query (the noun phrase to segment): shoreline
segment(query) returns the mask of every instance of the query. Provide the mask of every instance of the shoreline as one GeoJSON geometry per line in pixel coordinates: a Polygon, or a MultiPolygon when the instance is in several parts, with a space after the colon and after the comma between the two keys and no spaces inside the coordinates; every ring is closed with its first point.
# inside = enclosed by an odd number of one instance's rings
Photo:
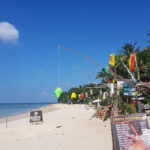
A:
{"type": "MultiPolygon", "coordinates": [[[[60,103],[53,103],[55,104],[51,104],[41,107],[32,109],[25,112],[23,112],[18,114],[10,115],[12,116],[2,117],[0,119],[0,124],[2,124],[6,123],[6,117],[8,122],[17,121],[17,120],[25,118],[30,117],[30,112],[33,111],[40,110],[42,111],[42,115],[43,114],[50,112],[55,111],[58,109],[60,109],[59,106],[60,105],[65,105],[69,107],[70,105],[71,107],[71,105],[60,103]]],[[[147,118],[149,126],[150,128],[150,116],[147,116],[147,118]]],[[[76,105],[81,105],[79,106],[84,105],[86,104],[73,104],[74,106],[76,105]]]]}
{"type": "Polygon", "coordinates": [[[43,114],[48,112],[55,111],[56,110],[55,105],[59,104],[58,103],[54,104],[56,103],[52,104],[51,104],[41,107],[32,109],[27,111],[12,115],[4,117],[1,117],[0,120],[0,124],[6,123],[6,117],[8,122],[14,121],[28,117],[30,117],[30,112],[36,110],[42,110],[42,112],[43,114]]]}

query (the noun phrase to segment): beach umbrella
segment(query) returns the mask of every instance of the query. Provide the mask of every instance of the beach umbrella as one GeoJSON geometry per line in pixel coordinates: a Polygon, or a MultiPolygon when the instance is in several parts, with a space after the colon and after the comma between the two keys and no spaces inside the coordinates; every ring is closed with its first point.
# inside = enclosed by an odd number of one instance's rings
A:
{"type": "Polygon", "coordinates": [[[75,92],[74,91],[71,95],[71,99],[72,99],[77,97],[75,92]]]}
{"type": "Polygon", "coordinates": [[[56,88],[55,90],[55,94],[57,99],[60,97],[63,92],[61,88],[56,88]]]}
{"type": "Polygon", "coordinates": [[[99,107],[101,100],[99,99],[95,99],[97,100],[92,101],[92,103],[97,103],[99,107]]]}
{"type": "Polygon", "coordinates": [[[80,96],[81,99],[84,99],[84,95],[83,92],[80,96]]]}
{"type": "Polygon", "coordinates": [[[95,99],[97,100],[92,101],[92,103],[97,103],[102,101],[99,99],[95,99]]]}

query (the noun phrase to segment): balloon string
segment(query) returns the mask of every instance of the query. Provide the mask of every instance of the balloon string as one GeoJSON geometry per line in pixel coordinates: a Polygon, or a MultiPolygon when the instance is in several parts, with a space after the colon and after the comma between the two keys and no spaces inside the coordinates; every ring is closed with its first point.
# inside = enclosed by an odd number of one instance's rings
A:
{"type": "Polygon", "coordinates": [[[58,70],[57,75],[57,84],[59,88],[60,84],[60,46],[58,46],[58,68],[57,72],[58,70]]]}

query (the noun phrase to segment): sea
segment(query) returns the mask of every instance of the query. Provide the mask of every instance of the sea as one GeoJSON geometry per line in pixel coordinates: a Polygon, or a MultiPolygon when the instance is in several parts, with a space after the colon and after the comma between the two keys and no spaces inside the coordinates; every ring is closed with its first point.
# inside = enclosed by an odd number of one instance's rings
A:
{"type": "Polygon", "coordinates": [[[55,104],[56,102],[54,103],[0,103],[0,118],[1,118],[17,115],[28,111],[32,111],[31,110],[47,106],[48,105],[55,104]]]}

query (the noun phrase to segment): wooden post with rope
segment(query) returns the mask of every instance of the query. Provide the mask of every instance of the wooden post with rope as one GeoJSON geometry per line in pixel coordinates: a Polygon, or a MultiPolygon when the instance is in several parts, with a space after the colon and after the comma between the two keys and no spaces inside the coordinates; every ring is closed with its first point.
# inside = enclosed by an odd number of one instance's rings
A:
{"type": "MultiPolygon", "coordinates": [[[[136,53],[135,54],[135,60],[137,71],[138,77],[138,81],[140,81],[140,76],[139,69],[137,64],[137,60],[136,53]]],[[[139,99],[138,104],[138,110],[140,114],[141,112],[141,101],[139,99]]]]}
{"type": "MultiPolygon", "coordinates": [[[[114,102],[113,107],[113,115],[116,116],[118,115],[118,102],[117,91],[117,87],[115,87],[115,83],[116,77],[114,75],[114,79],[112,80],[114,80],[113,85],[114,83],[114,91],[113,98],[114,102]]],[[[116,73],[116,65],[115,67],[114,71],[115,69],[115,75],[116,73]]]]}

